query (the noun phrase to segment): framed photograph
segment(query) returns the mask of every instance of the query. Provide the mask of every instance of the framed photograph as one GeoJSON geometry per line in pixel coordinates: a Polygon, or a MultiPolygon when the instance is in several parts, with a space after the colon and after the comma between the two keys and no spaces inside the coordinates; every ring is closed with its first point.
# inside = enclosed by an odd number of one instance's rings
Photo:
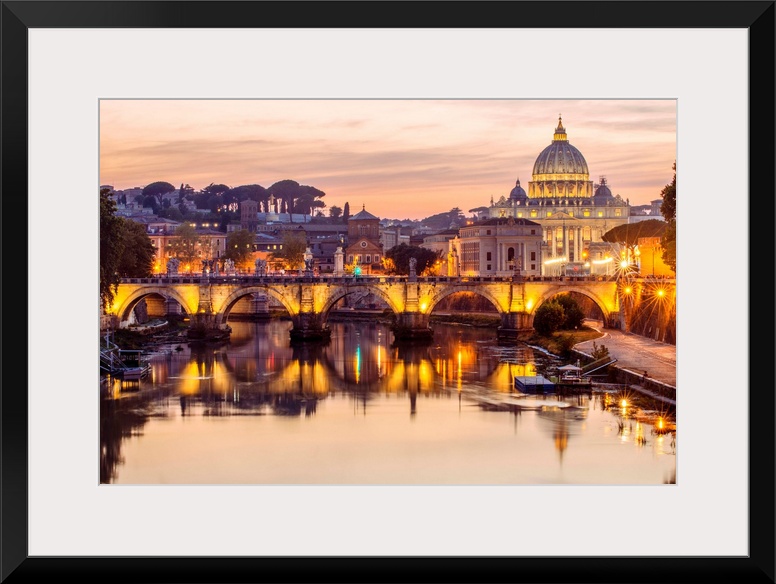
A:
{"type": "MultiPolygon", "coordinates": [[[[754,219],[774,216],[774,2],[519,2],[389,3],[3,1],[2,6],[2,148],[4,295],[2,415],[2,582],[37,582],[71,577],[83,582],[407,581],[628,582],[774,582],[774,395],[762,386],[763,365],[773,361],[773,332],[752,325],[774,322],[773,301],[759,302],[756,289],[772,296],[774,271],[757,260],[766,226],[754,219]],[[431,346],[416,352],[387,341],[423,336],[432,314],[481,294],[504,336],[536,327],[526,316],[549,280],[589,295],[609,340],[635,323],[675,348],[663,369],[622,369],[672,414],[645,407],[635,417],[615,390],[589,403],[579,387],[604,353],[586,360],[503,359],[498,342],[438,327],[431,346]],[[629,270],[638,265],[642,289],[660,299],[662,259],[645,239],[607,256],[601,235],[616,225],[619,210],[645,227],[657,212],[664,187],[676,192],[675,319],[623,317],[629,270]],[[145,229],[150,277],[126,276],[106,301],[100,268],[111,244],[102,236],[96,194],[145,229]],[[159,346],[156,364],[132,363],[133,350],[110,353],[110,330],[143,334],[185,320],[187,335],[159,346]],[[535,394],[537,377],[569,392],[564,399],[534,396],[527,410],[511,393],[535,394]],[[108,412],[96,369],[95,355],[119,382],[108,412]],[[138,396],[122,384],[151,374],[156,391],[138,396]],[[433,259],[395,254],[401,243],[438,251],[433,259]],[[404,217],[440,224],[431,232],[401,231],[404,217]],[[231,335],[229,352],[196,336],[231,335]],[[509,391],[497,397],[480,389],[504,378],[509,391]],[[358,326],[358,319],[382,315],[393,324],[358,326]],[[318,234],[296,249],[301,226],[318,234]],[[319,335],[329,345],[311,350],[319,335]]],[[[126,251],[116,255],[116,273],[137,259],[126,251]]]]}

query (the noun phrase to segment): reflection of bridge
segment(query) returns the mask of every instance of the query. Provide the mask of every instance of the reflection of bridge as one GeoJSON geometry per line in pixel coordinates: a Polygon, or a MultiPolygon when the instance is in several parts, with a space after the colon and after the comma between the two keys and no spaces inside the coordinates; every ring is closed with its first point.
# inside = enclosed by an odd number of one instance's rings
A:
{"type": "Polygon", "coordinates": [[[123,279],[117,289],[111,313],[117,317],[120,326],[127,326],[131,312],[142,299],[154,296],[164,298],[168,314],[184,312],[190,316],[191,324],[210,329],[225,329],[229,314],[239,300],[247,296],[267,295],[283,305],[293,319],[292,339],[319,339],[327,335],[327,314],[341,298],[354,293],[372,293],[383,300],[396,316],[395,337],[400,338],[420,338],[430,336],[429,317],[437,304],[446,297],[459,292],[475,293],[488,299],[498,311],[501,318],[500,332],[504,334],[532,328],[535,310],[558,293],[575,292],[588,297],[602,311],[605,327],[620,327],[620,305],[617,280],[600,277],[509,278],[491,277],[466,278],[428,277],[261,277],[250,276],[226,277],[173,276],[169,277],[123,279]]]}

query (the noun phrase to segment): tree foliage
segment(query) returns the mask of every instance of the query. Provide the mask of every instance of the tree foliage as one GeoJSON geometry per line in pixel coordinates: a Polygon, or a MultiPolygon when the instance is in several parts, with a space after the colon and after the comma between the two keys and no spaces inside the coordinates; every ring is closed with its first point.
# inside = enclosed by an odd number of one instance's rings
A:
{"type": "Polygon", "coordinates": [[[115,215],[116,207],[109,195],[108,189],[101,189],[100,194],[100,302],[103,309],[109,309],[112,303],[121,277],[146,277],[152,272],[155,251],[143,225],[115,215]]]}
{"type": "Polygon", "coordinates": [[[300,185],[297,181],[287,179],[276,182],[268,188],[268,192],[276,198],[281,199],[281,208],[286,210],[281,212],[311,215],[315,209],[320,209],[325,207],[325,203],[319,199],[325,196],[324,192],[314,187],[307,185],[300,185]]]}
{"type": "Polygon", "coordinates": [[[248,185],[243,185],[230,189],[223,194],[223,205],[229,205],[235,202],[239,203],[244,200],[250,200],[258,202],[261,210],[268,211],[268,205],[269,191],[263,186],[256,184],[250,184],[248,185]]]}
{"type": "Polygon", "coordinates": [[[120,280],[119,269],[122,254],[124,250],[123,231],[123,222],[121,218],[115,216],[116,207],[114,201],[110,198],[108,189],[100,189],[100,299],[103,308],[108,309],[112,303],[120,280]]]}
{"type": "Polygon", "coordinates": [[[174,257],[189,265],[189,271],[196,271],[197,266],[196,262],[200,256],[198,252],[202,252],[203,239],[193,226],[188,223],[183,223],[175,229],[175,237],[170,241],[171,251],[174,257]]]}
{"type": "Polygon", "coordinates": [[[242,269],[250,269],[253,256],[253,246],[255,239],[255,235],[248,230],[241,229],[230,233],[227,238],[224,258],[233,260],[236,266],[242,269]]]}
{"type": "Polygon", "coordinates": [[[143,188],[142,194],[146,197],[151,196],[155,198],[157,202],[157,206],[161,206],[166,196],[175,191],[175,187],[170,183],[162,181],[157,181],[150,184],[143,188]]]}
{"type": "Polygon", "coordinates": [[[658,219],[650,219],[630,224],[626,224],[615,227],[603,234],[602,240],[609,243],[619,243],[629,247],[637,246],[639,238],[652,237],[662,237],[666,229],[666,222],[658,219]]]}
{"type": "Polygon", "coordinates": [[[565,315],[564,310],[557,300],[551,299],[537,308],[533,324],[535,329],[540,335],[545,336],[551,335],[561,327],[565,319],[565,315]]]}
{"type": "Polygon", "coordinates": [[[334,205],[329,208],[329,217],[336,220],[337,219],[342,216],[343,209],[338,206],[334,205]]]}
{"type": "Polygon", "coordinates": [[[350,209],[349,202],[345,202],[343,210],[343,223],[347,224],[350,217],[350,209]]]}
{"type": "Polygon", "coordinates": [[[667,224],[666,229],[662,237],[661,244],[663,250],[662,254],[662,258],[666,265],[670,266],[673,272],[676,273],[676,162],[672,166],[674,173],[672,181],[662,189],[661,194],[663,201],[661,205],[661,212],[667,224]]]}
{"type": "Polygon", "coordinates": [[[327,205],[320,199],[325,196],[325,193],[314,187],[304,185],[300,187],[300,194],[295,203],[294,212],[308,215],[312,215],[314,210],[323,208],[327,205]]]}
{"type": "Polygon", "coordinates": [[[442,230],[458,227],[465,224],[465,217],[461,209],[456,207],[447,212],[439,213],[428,217],[422,220],[422,223],[433,229],[442,230]]]}
{"type": "Polygon", "coordinates": [[[201,189],[200,192],[195,194],[191,197],[198,209],[209,209],[213,212],[217,212],[222,200],[222,195],[231,189],[227,185],[219,183],[218,184],[212,183],[201,189]]]}
{"type": "Polygon", "coordinates": [[[283,232],[281,249],[270,254],[270,259],[275,263],[279,263],[285,270],[292,270],[301,269],[304,264],[304,254],[307,247],[306,236],[304,232],[294,231],[287,230],[283,232]]]}
{"type": "Polygon", "coordinates": [[[122,219],[123,223],[123,235],[124,249],[120,259],[118,270],[121,277],[133,277],[137,278],[149,276],[152,271],[155,258],[155,248],[147,234],[145,226],[134,221],[122,219]]]}
{"type": "Polygon", "coordinates": [[[564,320],[561,326],[562,329],[569,330],[575,329],[581,327],[585,316],[577,301],[569,294],[563,294],[556,297],[557,302],[561,305],[564,310],[564,320]]]}
{"type": "Polygon", "coordinates": [[[569,294],[561,294],[554,297],[540,306],[537,310],[534,319],[534,327],[539,334],[547,336],[559,330],[573,330],[581,327],[585,315],[579,304],[575,298],[569,294]]]}
{"type": "Polygon", "coordinates": [[[386,265],[390,273],[405,275],[409,274],[409,259],[414,256],[417,262],[416,267],[416,273],[419,275],[428,269],[433,269],[435,263],[440,257],[438,253],[428,249],[403,243],[389,249],[385,254],[387,260],[386,265]]]}

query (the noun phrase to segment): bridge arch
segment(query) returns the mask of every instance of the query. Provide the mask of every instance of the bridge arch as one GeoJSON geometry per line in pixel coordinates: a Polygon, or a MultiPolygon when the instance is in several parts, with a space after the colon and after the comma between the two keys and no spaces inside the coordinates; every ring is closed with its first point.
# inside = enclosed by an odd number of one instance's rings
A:
{"type": "Polygon", "coordinates": [[[378,285],[365,283],[353,285],[343,286],[331,290],[324,303],[320,311],[324,322],[333,306],[341,299],[353,293],[362,292],[373,293],[385,301],[393,312],[397,314],[403,311],[403,307],[399,306],[394,299],[384,290],[378,285]]]}
{"type": "Polygon", "coordinates": [[[529,312],[533,316],[541,305],[549,301],[554,297],[560,295],[573,292],[590,299],[598,308],[601,312],[605,323],[609,322],[612,313],[616,311],[617,307],[615,305],[614,310],[610,310],[611,303],[607,301],[598,294],[586,288],[575,286],[555,286],[548,289],[542,293],[535,304],[529,312]]]}
{"type": "Polygon", "coordinates": [[[216,317],[216,322],[220,324],[226,323],[230,312],[240,299],[246,296],[259,293],[263,293],[279,301],[289,313],[293,317],[299,312],[298,307],[288,301],[290,300],[273,287],[256,285],[236,289],[229,294],[221,304],[216,317]]]}
{"type": "Polygon", "coordinates": [[[196,312],[196,307],[188,306],[184,297],[173,287],[165,287],[150,286],[139,288],[131,293],[124,300],[116,311],[118,317],[120,322],[128,320],[131,312],[139,302],[147,296],[158,295],[167,300],[172,299],[179,303],[185,313],[190,314],[196,312]]]}
{"type": "Polygon", "coordinates": [[[436,306],[444,299],[452,295],[463,292],[469,292],[485,298],[494,306],[499,314],[509,311],[503,305],[500,297],[494,294],[488,287],[484,287],[461,285],[453,285],[441,289],[431,297],[426,313],[431,314],[436,306]]]}

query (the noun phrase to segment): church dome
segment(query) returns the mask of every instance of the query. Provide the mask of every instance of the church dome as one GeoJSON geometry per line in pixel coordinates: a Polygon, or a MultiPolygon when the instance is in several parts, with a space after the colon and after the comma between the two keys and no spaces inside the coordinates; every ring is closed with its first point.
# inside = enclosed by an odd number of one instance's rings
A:
{"type": "Polygon", "coordinates": [[[537,158],[533,170],[533,180],[541,180],[542,175],[578,175],[570,178],[574,180],[588,180],[589,174],[587,162],[579,150],[569,143],[565,129],[562,124],[560,117],[555,131],[552,143],[543,150],[537,158]]]}
{"type": "Polygon", "coordinates": [[[612,197],[612,193],[607,184],[606,177],[600,177],[600,183],[597,187],[595,191],[595,197],[612,197]]]}
{"type": "Polygon", "coordinates": [[[600,183],[596,187],[594,194],[593,200],[595,205],[605,205],[611,203],[613,196],[607,182],[606,177],[600,177],[600,183]]]}
{"type": "Polygon", "coordinates": [[[521,187],[519,177],[516,182],[516,186],[511,190],[509,197],[510,200],[523,202],[528,198],[525,190],[521,187]]]}

